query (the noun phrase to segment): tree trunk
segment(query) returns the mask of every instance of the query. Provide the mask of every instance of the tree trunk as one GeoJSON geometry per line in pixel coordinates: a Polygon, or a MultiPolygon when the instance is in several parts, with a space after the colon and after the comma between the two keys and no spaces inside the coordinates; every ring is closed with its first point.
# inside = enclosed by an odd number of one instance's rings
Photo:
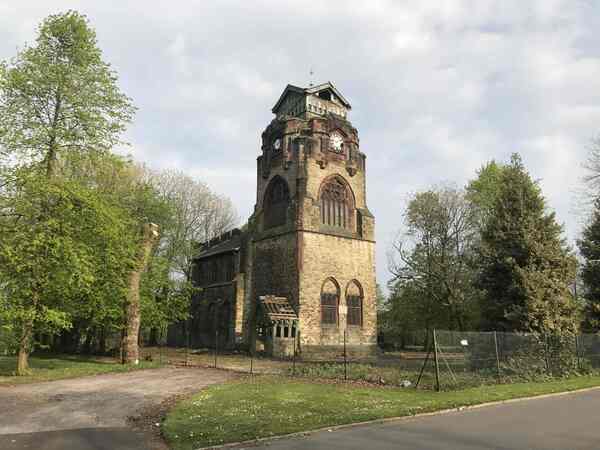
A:
{"type": "Polygon", "coordinates": [[[139,364],[139,348],[138,344],[140,324],[141,320],[140,313],[140,282],[142,274],[148,265],[153,245],[157,240],[159,235],[158,230],[158,226],[154,224],[145,224],[143,228],[143,234],[140,251],[135,266],[130,275],[128,285],[128,290],[125,308],[126,320],[125,332],[123,338],[122,348],[123,348],[122,362],[129,364],[139,364]]]}
{"type": "Polygon", "coordinates": [[[148,345],[154,347],[159,345],[158,340],[158,330],[156,327],[152,327],[150,331],[149,341],[148,345]]]}
{"type": "Polygon", "coordinates": [[[31,340],[33,328],[33,319],[27,319],[23,325],[22,331],[22,335],[19,343],[19,347],[17,363],[17,370],[16,372],[18,376],[22,376],[30,374],[29,363],[28,365],[31,345],[31,340]]]}
{"type": "Polygon", "coordinates": [[[105,328],[101,327],[99,332],[98,343],[98,349],[97,349],[99,354],[102,355],[106,354],[106,337],[105,328]]]}
{"type": "Polygon", "coordinates": [[[86,333],[84,341],[81,352],[84,354],[89,355],[93,353],[93,346],[95,329],[91,328],[89,328],[86,333]]]}
{"type": "Polygon", "coordinates": [[[19,343],[19,348],[17,362],[17,368],[16,373],[18,376],[22,376],[30,374],[29,361],[29,357],[32,347],[32,342],[34,326],[34,319],[39,299],[37,294],[35,291],[32,296],[32,315],[26,318],[22,327],[22,332],[19,343]]]}

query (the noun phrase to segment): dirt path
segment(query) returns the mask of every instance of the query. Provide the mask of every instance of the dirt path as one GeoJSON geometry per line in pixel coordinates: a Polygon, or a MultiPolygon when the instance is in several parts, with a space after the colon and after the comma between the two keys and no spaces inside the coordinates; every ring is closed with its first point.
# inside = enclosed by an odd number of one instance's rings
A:
{"type": "MultiPolygon", "coordinates": [[[[96,437],[106,435],[109,440],[112,430],[116,436],[129,431],[128,418],[139,414],[141,410],[150,408],[173,396],[194,392],[209,385],[222,382],[234,376],[230,373],[218,370],[201,368],[180,368],[171,367],[116,374],[110,374],[0,388],[0,448],[7,449],[34,448],[84,448],[80,440],[83,436],[92,434],[96,437]],[[58,437],[62,446],[53,446],[48,436],[58,437]],[[64,441],[75,437],[77,442],[75,447],[64,441]],[[44,437],[44,444],[35,438],[37,433],[44,437]],[[80,432],[53,433],[66,430],[79,430],[80,432]],[[37,447],[29,446],[37,440],[37,447]]],[[[116,443],[106,442],[106,447],[100,446],[95,442],[90,441],[89,448],[122,448],[116,443]]],[[[123,448],[132,448],[130,443],[125,443],[123,448]]],[[[149,448],[140,442],[140,449],[149,448]]]]}

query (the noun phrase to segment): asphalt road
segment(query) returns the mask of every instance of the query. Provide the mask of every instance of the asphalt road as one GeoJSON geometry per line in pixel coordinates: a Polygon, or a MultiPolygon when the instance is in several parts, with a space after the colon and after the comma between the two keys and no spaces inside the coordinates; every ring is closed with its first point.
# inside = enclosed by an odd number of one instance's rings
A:
{"type": "Polygon", "coordinates": [[[128,419],[139,414],[142,409],[151,408],[172,396],[197,391],[211,384],[222,382],[233,375],[209,368],[165,368],[135,371],[126,373],[109,374],[40,383],[0,387],[0,450],[143,450],[164,448],[163,444],[140,432],[130,429],[128,419]]]}
{"type": "Polygon", "coordinates": [[[479,408],[382,424],[358,426],[329,432],[323,431],[306,437],[274,441],[261,447],[271,450],[385,450],[531,450],[600,450],[600,390],[586,392],[479,408]]]}

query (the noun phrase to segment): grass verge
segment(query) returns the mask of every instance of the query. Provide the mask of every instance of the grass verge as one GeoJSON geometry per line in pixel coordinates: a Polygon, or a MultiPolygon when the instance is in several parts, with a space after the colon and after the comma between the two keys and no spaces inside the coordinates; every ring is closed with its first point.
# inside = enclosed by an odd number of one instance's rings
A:
{"type": "Polygon", "coordinates": [[[31,375],[23,376],[15,376],[14,373],[16,365],[16,357],[12,356],[0,356],[0,386],[7,385],[32,383],[36,382],[78,377],[113,372],[123,372],[140,369],[153,368],[158,367],[159,363],[153,362],[141,361],[139,365],[135,366],[131,365],[123,365],[111,359],[63,355],[55,356],[40,356],[30,357],[30,367],[32,371],[31,375]]]}
{"type": "Polygon", "coordinates": [[[162,432],[174,450],[190,450],[196,448],[316,429],[325,427],[399,416],[405,416],[462,406],[580,389],[589,387],[600,386],[600,376],[584,376],[546,382],[480,386],[461,390],[441,392],[355,386],[351,385],[316,383],[282,377],[265,376],[253,378],[249,377],[222,385],[213,386],[180,403],[168,415],[163,424],[162,432]]]}

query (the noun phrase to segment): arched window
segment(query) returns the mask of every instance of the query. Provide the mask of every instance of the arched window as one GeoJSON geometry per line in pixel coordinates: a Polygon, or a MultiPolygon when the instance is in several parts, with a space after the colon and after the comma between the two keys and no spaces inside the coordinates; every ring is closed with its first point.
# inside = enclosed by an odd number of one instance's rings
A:
{"type": "Polygon", "coordinates": [[[353,280],[349,284],[346,290],[347,318],[347,325],[352,326],[362,326],[363,306],[363,296],[361,287],[357,281],[353,280]]]}
{"type": "Polygon", "coordinates": [[[333,279],[329,278],[324,282],[321,292],[321,320],[322,324],[331,325],[337,325],[338,323],[339,288],[337,284],[333,279]]]}
{"type": "Polygon", "coordinates": [[[264,228],[266,229],[286,224],[287,218],[287,211],[290,201],[289,189],[287,184],[281,177],[275,177],[269,185],[266,191],[263,207],[264,209],[264,228]]]}
{"type": "Polygon", "coordinates": [[[340,176],[336,176],[325,181],[320,193],[321,223],[325,225],[350,229],[352,226],[352,216],[354,208],[352,194],[349,188],[340,176]]]}

